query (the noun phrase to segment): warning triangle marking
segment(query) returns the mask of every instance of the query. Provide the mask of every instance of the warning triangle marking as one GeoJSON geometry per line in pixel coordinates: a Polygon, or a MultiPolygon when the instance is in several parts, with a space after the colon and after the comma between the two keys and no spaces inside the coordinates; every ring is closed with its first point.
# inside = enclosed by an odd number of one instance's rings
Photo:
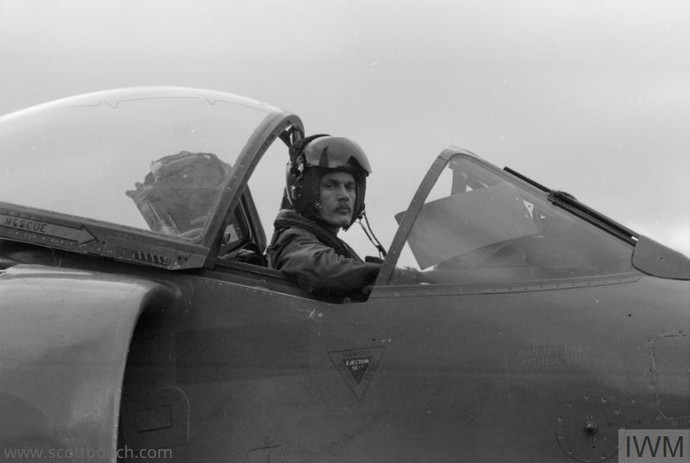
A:
{"type": "Polygon", "coordinates": [[[384,352],[384,347],[373,347],[360,349],[332,352],[328,353],[329,358],[358,400],[362,400],[377,369],[384,352]]]}
{"type": "Polygon", "coordinates": [[[365,357],[367,358],[347,359],[343,359],[342,361],[346,367],[357,384],[360,384],[371,362],[371,357],[365,357]]]}

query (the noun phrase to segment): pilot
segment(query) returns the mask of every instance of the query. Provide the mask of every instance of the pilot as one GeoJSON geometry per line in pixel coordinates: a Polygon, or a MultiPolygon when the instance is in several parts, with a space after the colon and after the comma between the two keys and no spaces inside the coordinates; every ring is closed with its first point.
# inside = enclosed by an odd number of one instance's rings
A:
{"type": "Polygon", "coordinates": [[[364,300],[380,269],[380,264],[364,262],[351,247],[336,236],[341,229],[347,230],[363,213],[367,177],[371,170],[367,157],[361,148],[349,139],[324,135],[314,135],[296,142],[290,149],[290,161],[287,167],[284,206],[274,222],[275,231],[268,249],[269,266],[279,270],[309,293],[321,299],[339,302],[346,300],[364,300]]]}

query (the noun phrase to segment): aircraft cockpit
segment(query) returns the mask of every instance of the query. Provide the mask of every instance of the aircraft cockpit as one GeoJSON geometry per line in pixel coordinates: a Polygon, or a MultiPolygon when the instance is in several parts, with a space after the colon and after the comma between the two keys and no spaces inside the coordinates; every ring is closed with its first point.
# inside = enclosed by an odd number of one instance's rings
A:
{"type": "MultiPolygon", "coordinates": [[[[156,87],[114,90],[60,100],[3,117],[0,127],[3,155],[0,186],[0,237],[66,252],[101,256],[124,262],[172,270],[203,269],[225,272],[250,272],[273,289],[304,296],[300,289],[281,278],[281,273],[267,268],[263,253],[283,196],[288,146],[305,133],[299,117],[256,101],[218,92],[181,88],[156,87]]],[[[394,215],[399,225],[371,297],[385,296],[388,290],[405,291],[434,288],[528,285],[538,282],[594,278],[632,273],[637,235],[580,204],[567,194],[551,191],[509,169],[500,169],[460,148],[449,148],[435,160],[407,210],[394,215]]],[[[636,267],[653,265],[660,259],[646,258],[636,267]]]]}

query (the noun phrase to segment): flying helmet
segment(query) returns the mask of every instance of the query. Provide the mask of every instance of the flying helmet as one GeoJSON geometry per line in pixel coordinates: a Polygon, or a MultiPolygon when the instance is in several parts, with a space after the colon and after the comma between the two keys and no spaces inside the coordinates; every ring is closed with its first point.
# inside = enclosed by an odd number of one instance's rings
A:
{"type": "Polygon", "coordinates": [[[291,206],[304,216],[313,219],[318,219],[319,215],[318,210],[320,199],[320,182],[323,175],[329,172],[341,171],[351,173],[356,181],[356,195],[351,224],[362,215],[365,205],[366,178],[371,172],[371,168],[365,153],[359,145],[346,138],[321,134],[307,137],[294,143],[290,149],[290,161],[287,166],[286,175],[286,196],[291,206]]]}

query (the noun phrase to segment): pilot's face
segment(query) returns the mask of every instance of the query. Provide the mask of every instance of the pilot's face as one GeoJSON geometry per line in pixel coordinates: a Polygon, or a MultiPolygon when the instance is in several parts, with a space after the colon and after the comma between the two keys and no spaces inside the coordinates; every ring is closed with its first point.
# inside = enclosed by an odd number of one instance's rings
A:
{"type": "Polygon", "coordinates": [[[352,218],[356,196],[356,183],[353,175],[346,172],[331,172],[322,176],[320,183],[320,202],[321,206],[320,211],[321,218],[329,225],[336,227],[346,227],[350,225],[352,218]]]}

